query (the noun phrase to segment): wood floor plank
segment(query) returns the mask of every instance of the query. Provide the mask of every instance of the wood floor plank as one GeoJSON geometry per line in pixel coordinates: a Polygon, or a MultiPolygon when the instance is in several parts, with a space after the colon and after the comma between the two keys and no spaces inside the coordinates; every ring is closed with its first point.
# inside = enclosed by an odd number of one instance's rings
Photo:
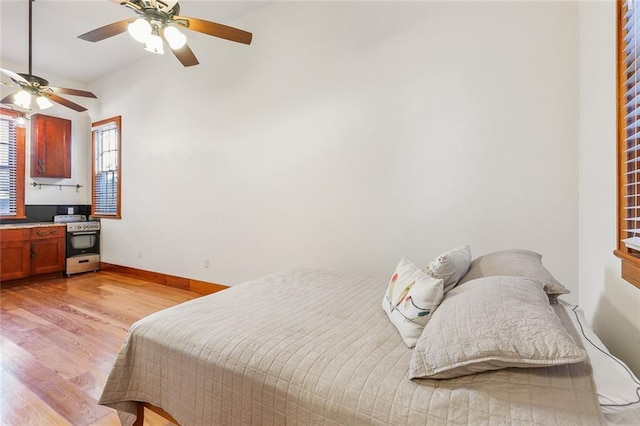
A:
{"type": "Polygon", "coordinates": [[[4,391],[0,400],[0,411],[3,424],[20,425],[69,425],[71,424],[58,414],[11,374],[5,372],[0,375],[1,385],[1,389],[11,389],[11,396],[4,391]]]}
{"type": "MultiPolygon", "coordinates": [[[[70,386],[68,382],[54,370],[27,352],[17,346],[5,343],[2,347],[3,352],[2,367],[2,374],[8,373],[12,375],[58,414],[74,425],[81,425],[93,422],[105,416],[109,409],[98,405],[89,397],[74,386],[70,386]]],[[[6,396],[13,400],[14,396],[10,389],[6,396]]]]}
{"type": "MultiPolygon", "coordinates": [[[[96,404],[110,369],[130,325],[145,316],[163,309],[202,296],[185,290],[160,285],[111,273],[98,272],[77,275],[69,278],[56,278],[5,286],[0,283],[0,393],[0,413],[2,425],[47,425],[102,426],[119,424],[115,410],[96,404]]],[[[145,425],[156,426],[171,424],[151,413],[145,420],[145,425]]]]}

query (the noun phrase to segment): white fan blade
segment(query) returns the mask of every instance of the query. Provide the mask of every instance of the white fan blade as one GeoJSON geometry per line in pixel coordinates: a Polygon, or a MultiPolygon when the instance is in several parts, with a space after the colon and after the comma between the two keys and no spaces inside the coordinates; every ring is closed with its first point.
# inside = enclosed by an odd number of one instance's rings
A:
{"type": "Polygon", "coordinates": [[[30,83],[23,77],[16,73],[6,69],[0,68],[0,72],[8,76],[14,80],[16,80],[22,82],[26,84],[30,83]]]}

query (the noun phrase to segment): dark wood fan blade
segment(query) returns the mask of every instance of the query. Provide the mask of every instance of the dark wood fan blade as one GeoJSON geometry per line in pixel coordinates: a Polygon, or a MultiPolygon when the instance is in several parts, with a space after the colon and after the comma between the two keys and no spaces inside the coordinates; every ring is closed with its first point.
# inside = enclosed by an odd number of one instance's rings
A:
{"type": "Polygon", "coordinates": [[[252,40],[252,34],[248,32],[239,29],[216,23],[204,20],[176,15],[172,17],[174,21],[184,21],[188,23],[187,28],[194,31],[225,39],[246,44],[250,44],[252,40]]]}
{"type": "Polygon", "coordinates": [[[90,42],[96,42],[117,35],[126,31],[129,23],[134,21],[138,18],[132,18],[120,21],[92,30],[77,37],[90,42]]]}
{"type": "Polygon", "coordinates": [[[192,50],[185,44],[182,48],[178,49],[171,49],[177,59],[181,62],[183,66],[188,67],[200,64],[192,50]]]}
{"type": "Polygon", "coordinates": [[[13,92],[15,93],[12,93],[0,100],[0,104],[11,104],[13,103],[13,99],[14,95],[18,92],[13,92]]]}
{"type": "Polygon", "coordinates": [[[91,92],[75,89],[66,88],[58,87],[48,86],[50,89],[57,93],[65,94],[84,97],[97,98],[97,96],[91,92]]]}
{"type": "Polygon", "coordinates": [[[86,108],[73,102],[59,96],[55,94],[47,94],[46,96],[51,100],[62,105],[72,109],[79,112],[82,112],[87,110],[86,108]]]}
{"type": "Polygon", "coordinates": [[[11,79],[19,81],[23,83],[29,84],[29,83],[25,78],[18,74],[12,71],[6,69],[0,68],[0,72],[10,77],[11,79]]]}

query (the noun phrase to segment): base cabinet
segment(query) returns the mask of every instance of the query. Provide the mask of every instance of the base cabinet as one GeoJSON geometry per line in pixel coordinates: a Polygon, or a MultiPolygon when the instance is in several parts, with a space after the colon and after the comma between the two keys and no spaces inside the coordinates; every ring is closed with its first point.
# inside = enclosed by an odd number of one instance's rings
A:
{"type": "Polygon", "coordinates": [[[3,281],[28,277],[30,274],[30,245],[29,241],[4,241],[4,239],[0,245],[1,256],[0,254],[0,281],[3,281]]]}
{"type": "Polygon", "coordinates": [[[50,239],[39,241],[34,241],[32,240],[30,249],[31,253],[30,266],[30,271],[31,275],[35,275],[56,272],[64,270],[65,252],[65,242],[64,238],[60,239],[50,239]]]}
{"type": "Polygon", "coordinates": [[[52,227],[41,227],[0,230],[0,281],[4,281],[30,277],[28,276],[64,271],[65,267],[65,226],[54,226],[52,227]]]}

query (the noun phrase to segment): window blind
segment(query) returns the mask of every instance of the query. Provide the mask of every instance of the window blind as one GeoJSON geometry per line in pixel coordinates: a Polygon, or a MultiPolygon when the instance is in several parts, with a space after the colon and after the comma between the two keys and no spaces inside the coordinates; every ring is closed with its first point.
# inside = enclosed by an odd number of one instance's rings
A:
{"type": "Polygon", "coordinates": [[[93,214],[98,215],[114,216],[118,215],[119,185],[118,179],[119,177],[119,127],[116,121],[110,121],[92,129],[94,146],[94,161],[93,192],[92,196],[93,200],[93,214]]]}
{"type": "Polygon", "coordinates": [[[623,87],[624,116],[622,172],[623,179],[622,186],[623,195],[622,199],[623,243],[629,248],[640,251],[640,72],[639,50],[640,22],[640,1],[628,0],[623,3],[622,42],[621,51],[623,58],[621,65],[624,70],[622,75],[623,87]]]}
{"type": "Polygon", "coordinates": [[[0,216],[17,216],[17,131],[15,122],[13,117],[4,115],[0,115],[0,216]]]}

